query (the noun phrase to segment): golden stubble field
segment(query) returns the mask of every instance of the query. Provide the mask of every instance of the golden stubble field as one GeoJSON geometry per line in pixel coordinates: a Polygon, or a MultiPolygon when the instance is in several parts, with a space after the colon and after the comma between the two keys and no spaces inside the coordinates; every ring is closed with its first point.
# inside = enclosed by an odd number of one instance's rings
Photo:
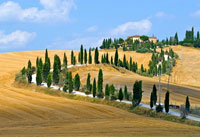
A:
{"type": "MultiPolygon", "coordinates": [[[[66,98],[56,97],[36,92],[32,90],[24,88],[18,88],[13,85],[15,75],[22,67],[27,65],[28,58],[29,60],[30,58],[34,66],[36,57],[40,56],[44,57],[44,51],[32,51],[28,52],[17,52],[0,54],[0,136],[190,136],[197,136],[200,132],[200,128],[156,119],[136,115],[110,106],[94,104],[86,102],[67,99],[66,98]]],[[[118,76],[119,80],[125,78],[124,83],[130,82],[128,80],[133,80],[131,76],[137,76],[129,73],[130,72],[125,73],[113,72],[113,75],[118,76]],[[125,79],[129,77],[129,79],[125,79]]],[[[64,51],[50,51],[48,52],[52,62],[54,54],[58,54],[62,58],[64,51]]],[[[65,51],[67,53],[69,61],[70,55],[70,51],[65,51]]],[[[142,78],[147,79],[138,75],[138,79],[142,78]]],[[[107,81],[106,75],[104,81],[107,81]]]]}

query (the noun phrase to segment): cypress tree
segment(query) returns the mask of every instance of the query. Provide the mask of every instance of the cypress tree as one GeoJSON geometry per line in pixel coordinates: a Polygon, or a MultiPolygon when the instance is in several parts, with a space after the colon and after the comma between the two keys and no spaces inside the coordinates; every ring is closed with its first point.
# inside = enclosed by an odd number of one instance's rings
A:
{"type": "Polygon", "coordinates": [[[142,97],[142,91],[143,93],[142,88],[142,81],[136,81],[133,87],[133,97],[132,104],[134,107],[140,104],[142,97]]]}
{"type": "Polygon", "coordinates": [[[57,60],[56,60],[54,56],[54,60],[53,71],[53,82],[56,84],[58,84],[59,80],[59,71],[60,73],[57,60]]]}
{"type": "Polygon", "coordinates": [[[30,59],[28,62],[27,72],[25,73],[27,73],[28,83],[31,83],[32,79],[32,70],[31,69],[32,67],[30,59]]]}
{"type": "Polygon", "coordinates": [[[80,63],[83,64],[83,45],[81,45],[80,54],[80,63]]]}
{"type": "Polygon", "coordinates": [[[39,60],[39,66],[41,70],[42,72],[43,70],[43,62],[41,57],[39,60]]]}
{"type": "Polygon", "coordinates": [[[89,64],[92,64],[92,58],[91,51],[91,47],[89,50],[89,64]]]}
{"type": "Polygon", "coordinates": [[[86,86],[88,91],[91,91],[91,87],[90,78],[91,77],[89,72],[88,74],[86,86]]]}
{"type": "Polygon", "coordinates": [[[141,66],[141,72],[144,72],[144,68],[142,63],[141,66]]]}
{"type": "Polygon", "coordinates": [[[58,63],[57,64],[58,70],[61,71],[61,64],[60,57],[57,55],[55,55],[54,58],[54,62],[58,63]]]}
{"type": "Polygon", "coordinates": [[[93,87],[92,93],[93,91],[93,96],[95,99],[96,93],[96,79],[94,77],[93,84],[92,88],[93,87]]]}
{"type": "Polygon", "coordinates": [[[153,104],[156,105],[157,99],[157,89],[155,84],[153,85],[152,94],[153,104]]]}
{"type": "Polygon", "coordinates": [[[200,40],[199,30],[197,33],[197,40],[200,40]]]}
{"type": "Polygon", "coordinates": [[[105,92],[106,99],[109,99],[110,93],[109,85],[107,84],[106,83],[105,92]]]}
{"type": "Polygon", "coordinates": [[[115,54],[115,58],[114,63],[116,67],[118,64],[118,59],[119,61],[118,56],[118,50],[117,48],[115,54]]]}
{"type": "Polygon", "coordinates": [[[72,49],[71,54],[71,63],[73,66],[74,62],[74,54],[72,49]]]}
{"type": "Polygon", "coordinates": [[[52,83],[52,77],[50,73],[49,73],[47,77],[47,85],[49,89],[52,83]]]}
{"type": "Polygon", "coordinates": [[[127,68],[126,59],[126,57],[124,53],[123,62],[123,67],[126,68],[127,68]]]}
{"type": "Polygon", "coordinates": [[[174,38],[175,44],[176,45],[178,45],[179,39],[178,41],[178,36],[177,31],[174,38]]]}
{"type": "Polygon", "coordinates": [[[167,91],[165,97],[165,104],[164,102],[165,106],[165,110],[167,114],[169,111],[169,91],[167,91]]]}
{"type": "Polygon", "coordinates": [[[38,68],[39,64],[39,58],[37,56],[36,63],[36,68],[38,68]]]}
{"type": "Polygon", "coordinates": [[[111,56],[111,63],[113,66],[113,56],[111,56]]]}
{"type": "Polygon", "coordinates": [[[107,52],[106,56],[106,60],[105,58],[107,64],[109,64],[109,56],[107,52]]]}
{"type": "Polygon", "coordinates": [[[87,64],[87,50],[85,48],[84,55],[84,63],[87,64]]]}
{"type": "Polygon", "coordinates": [[[122,99],[123,101],[123,93],[122,88],[120,88],[118,98],[120,101],[120,103],[122,99]]]}
{"type": "Polygon", "coordinates": [[[76,65],[76,57],[74,55],[73,60],[73,65],[76,65]]]}
{"type": "Polygon", "coordinates": [[[24,75],[26,74],[26,68],[24,66],[22,70],[21,69],[21,74],[24,75]]]}
{"type": "Polygon", "coordinates": [[[42,71],[40,67],[37,68],[36,81],[37,85],[41,85],[42,81],[42,71]]]}
{"type": "Polygon", "coordinates": [[[80,85],[80,77],[78,73],[75,75],[74,82],[74,89],[77,91],[79,91],[80,85]]]}
{"type": "Polygon", "coordinates": [[[98,96],[102,98],[103,96],[103,74],[102,69],[99,70],[98,79],[98,96]]]}
{"type": "Polygon", "coordinates": [[[64,53],[63,62],[64,67],[67,68],[67,58],[66,53],[64,53]]]}
{"type": "Polygon", "coordinates": [[[73,89],[73,85],[72,76],[72,72],[69,72],[69,93],[72,93],[73,89]]]}
{"type": "Polygon", "coordinates": [[[43,76],[43,79],[46,83],[47,77],[50,71],[48,59],[47,58],[47,63],[46,61],[43,67],[43,74],[42,72],[43,76]]]}
{"type": "Polygon", "coordinates": [[[124,98],[128,100],[129,99],[128,96],[127,86],[125,84],[124,89],[124,98]]]}
{"type": "Polygon", "coordinates": [[[48,50],[46,48],[45,55],[45,63],[48,62],[48,57],[49,59],[48,54],[48,50]]]}
{"type": "Polygon", "coordinates": [[[186,100],[185,107],[188,112],[190,111],[190,104],[189,97],[187,95],[186,100]]]}
{"type": "Polygon", "coordinates": [[[81,61],[80,53],[79,51],[78,58],[78,62],[81,63],[80,61],[81,61]]]}
{"type": "Polygon", "coordinates": [[[151,92],[150,101],[150,108],[152,109],[154,104],[153,103],[153,92],[151,92]]]}
{"type": "Polygon", "coordinates": [[[94,59],[95,60],[95,64],[99,64],[99,52],[97,47],[96,46],[94,59]]]}

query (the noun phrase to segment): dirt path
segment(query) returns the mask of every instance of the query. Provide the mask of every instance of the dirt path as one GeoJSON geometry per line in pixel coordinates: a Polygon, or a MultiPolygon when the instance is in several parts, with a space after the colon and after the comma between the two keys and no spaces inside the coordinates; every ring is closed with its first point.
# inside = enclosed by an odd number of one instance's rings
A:
{"type": "MultiPolygon", "coordinates": [[[[190,126],[156,119],[136,115],[113,107],[72,100],[48,95],[36,92],[33,90],[29,90],[25,88],[16,88],[13,84],[15,73],[19,71],[22,67],[26,65],[29,58],[34,63],[37,56],[43,56],[44,51],[35,51],[33,52],[21,52],[0,54],[0,136],[133,136],[180,136],[185,136],[190,135],[197,136],[200,131],[199,127],[190,126]]],[[[50,51],[49,54],[52,60],[54,54],[63,55],[63,51],[50,51]]]]}

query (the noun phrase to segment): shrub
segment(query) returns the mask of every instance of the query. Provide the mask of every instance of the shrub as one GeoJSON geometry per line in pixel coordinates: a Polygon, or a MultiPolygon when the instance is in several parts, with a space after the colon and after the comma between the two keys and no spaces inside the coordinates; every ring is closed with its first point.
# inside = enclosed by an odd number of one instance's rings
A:
{"type": "Polygon", "coordinates": [[[163,112],[163,108],[162,105],[158,104],[160,105],[156,106],[156,112],[163,112]]]}
{"type": "Polygon", "coordinates": [[[27,83],[26,78],[26,76],[24,75],[21,74],[23,73],[19,73],[15,75],[15,81],[21,83],[25,83],[23,84],[27,83]]]}
{"type": "Polygon", "coordinates": [[[68,88],[69,87],[65,84],[63,88],[63,91],[66,92],[67,92],[68,88]]]}

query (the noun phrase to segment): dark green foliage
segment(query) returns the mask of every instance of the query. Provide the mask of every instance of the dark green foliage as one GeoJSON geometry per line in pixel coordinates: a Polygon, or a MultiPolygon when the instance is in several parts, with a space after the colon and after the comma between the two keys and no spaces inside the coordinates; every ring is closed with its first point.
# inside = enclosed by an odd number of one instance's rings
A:
{"type": "Polygon", "coordinates": [[[21,69],[21,74],[24,75],[26,74],[26,68],[24,66],[22,70],[21,69]]]}
{"type": "Polygon", "coordinates": [[[69,87],[68,85],[69,89],[69,93],[72,93],[73,89],[73,83],[72,76],[72,72],[69,72],[68,77],[69,87]]]}
{"type": "Polygon", "coordinates": [[[89,60],[88,58],[89,62],[87,63],[92,64],[92,58],[91,51],[91,47],[89,50],[89,60]]]}
{"type": "Polygon", "coordinates": [[[121,102],[122,101],[124,97],[123,93],[122,88],[120,88],[118,98],[121,102]]]}
{"type": "Polygon", "coordinates": [[[113,43],[111,38],[107,39],[104,39],[101,46],[99,47],[102,49],[109,49],[110,48],[112,43],[113,43]]]}
{"type": "Polygon", "coordinates": [[[45,62],[47,62],[49,57],[48,56],[48,50],[46,48],[45,55],[45,62]]]}
{"type": "Polygon", "coordinates": [[[55,55],[54,58],[54,64],[56,62],[59,72],[61,71],[61,64],[60,57],[57,55],[55,55]]]}
{"type": "Polygon", "coordinates": [[[176,31],[174,39],[174,44],[177,45],[178,45],[179,41],[178,39],[178,35],[176,31]]]}
{"type": "Polygon", "coordinates": [[[101,98],[104,96],[103,93],[103,74],[102,69],[99,70],[98,79],[98,92],[97,96],[101,98]]]}
{"type": "Polygon", "coordinates": [[[73,65],[76,65],[76,57],[74,55],[73,60],[73,65]]]}
{"type": "Polygon", "coordinates": [[[144,72],[144,68],[142,63],[141,66],[141,72],[144,72]]]}
{"type": "Polygon", "coordinates": [[[149,37],[144,35],[140,36],[140,39],[144,42],[148,41],[149,39],[149,37]]]}
{"type": "Polygon", "coordinates": [[[92,85],[93,90],[92,91],[94,99],[96,95],[96,79],[94,77],[93,83],[93,87],[92,85]]]}
{"type": "Polygon", "coordinates": [[[43,80],[46,82],[48,74],[49,74],[50,70],[50,68],[49,59],[50,61],[49,57],[45,63],[44,62],[43,71],[43,80]]]}
{"type": "Polygon", "coordinates": [[[52,83],[52,77],[50,73],[49,73],[47,77],[47,85],[49,89],[52,83]]]}
{"type": "Polygon", "coordinates": [[[128,69],[127,63],[126,60],[126,55],[124,53],[123,62],[123,67],[127,69],[128,69]]]}
{"type": "Polygon", "coordinates": [[[154,105],[156,105],[157,99],[157,89],[155,84],[153,85],[152,94],[152,100],[154,105]]]}
{"type": "Polygon", "coordinates": [[[85,48],[84,55],[84,63],[87,64],[87,50],[85,48]]]}
{"type": "Polygon", "coordinates": [[[151,92],[150,101],[150,108],[152,109],[154,104],[153,103],[153,92],[151,92]]]}
{"type": "Polygon", "coordinates": [[[119,61],[118,56],[118,49],[116,49],[114,62],[115,66],[119,65],[118,64],[118,59],[119,61]]]}
{"type": "Polygon", "coordinates": [[[74,53],[72,49],[71,54],[71,63],[73,66],[74,62],[74,53]]]}
{"type": "Polygon", "coordinates": [[[168,113],[169,111],[169,91],[167,91],[165,97],[165,103],[164,101],[165,107],[165,112],[168,113]]]}
{"type": "Polygon", "coordinates": [[[30,59],[28,62],[27,72],[26,70],[28,81],[28,83],[31,83],[32,79],[32,70],[31,69],[32,67],[30,59]]]}
{"type": "Polygon", "coordinates": [[[77,91],[79,91],[80,85],[80,78],[79,74],[76,74],[74,78],[74,89],[77,91]]]}
{"type": "Polygon", "coordinates": [[[107,99],[109,99],[110,95],[110,88],[108,84],[106,84],[105,91],[106,100],[107,99]]]}
{"type": "Polygon", "coordinates": [[[63,63],[64,67],[66,68],[68,63],[67,60],[66,52],[65,54],[64,52],[63,63]]]}
{"type": "Polygon", "coordinates": [[[41,57],[39,60],[39,67],[41,70],[42,72],[43,70],[43,62],[41,57]]]}
{"type": "Polygon", "coordinates": [[[91,86],[90,77],[91,77],[89,73],[88,74],[86,86],[87,87],[87,91],[91,92],[91,86]]]}
{"type": "Polygon", "coordinates": [[[136,81],[134,85],[133,86],[133,98],[132,103],[133,107],[134,107],[140,104],[142,97],[142,91],[143,93],[142,88],[142,81],[136,81]]]}
{"type": "Polygon", "coordinates": [[[156,105],[156,112],[163,112],[163,108],[160,103],[157,107],[156,105]]]}
{"type": "Polygon", "coordinates": [[[59,69],[59,65],[57,61],[56,57],[54,57],[54,61],[53,70],[53,82],[56,84],[58,84],[59,80],[59,76],[60,70],[59,69]]]}
{"type": "Polygon", "coordinates": [[[95,64],[99,64],[99,52],[97,46],[95,50],[95,54],[94,58],[95,64]]]}
{"type": "Polygon", "coordinates": [[[65,84],[63,88],[63,91],[66,92],[67,92],[68,88],[68,85],[65,84]]]}
{"type": "Polygon", "coordinates": [[[37,68],[36,81],[37,85],[41,85],[42,81],[42,71],[40,67],[37,68]]]}
{"type": "Polygon", "coordinates": [[[124,87],[124,97],[127,101],[129,98],[127,88],[126,84],[124,87]]]}
{"type": "Polygon", "coordinates": [[[113,56],[111,56],[111,63],[113,66],[113,56]]]}
{"type": "Polygon", "coordinates": [[[190,104],[189,97],[187,95],[186,100],[185,107],[188,112],[190,111],[190,104]]]}
{"type": "Polygon", "coordinates": [[[31,69],[32,65],[31,61],[29,59],[28,64],[28,65],[27,69],[31,69]]]}
{"type": "MultiPolygon", "coordinates": [[[[83,64],[83,45],[81,45],[80,54],[80,63],[83,64]]],[[[73,64],[73,63],[72,62],[72,64],[73,64]]]]}

